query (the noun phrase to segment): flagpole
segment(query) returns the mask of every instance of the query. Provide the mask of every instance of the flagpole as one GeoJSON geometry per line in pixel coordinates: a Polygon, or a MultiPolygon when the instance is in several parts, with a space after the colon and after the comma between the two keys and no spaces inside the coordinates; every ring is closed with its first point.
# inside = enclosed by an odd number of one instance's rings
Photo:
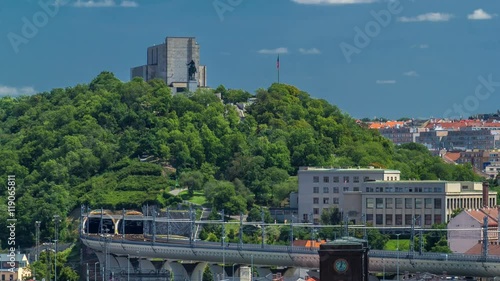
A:
{"type": "Polygon", "coordinates": [[[280,64],[279,55],[278,53],[277,64],[278,80],[278,85],[280,82],[280,64]]]}

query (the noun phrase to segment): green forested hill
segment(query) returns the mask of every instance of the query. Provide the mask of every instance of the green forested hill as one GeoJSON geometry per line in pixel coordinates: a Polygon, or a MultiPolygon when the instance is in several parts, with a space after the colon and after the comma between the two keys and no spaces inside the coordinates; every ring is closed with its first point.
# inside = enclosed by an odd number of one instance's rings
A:
{"type": "MultiPolygon", "coordinates": [[[[33,243],[35,220],[42,220],[42,240],[52,236],[52,215],[67,216],[70,211],[84,203],[96,208],[133,208],[150,201],[164,206],[179,201],[166,192],[177,184],[205,194],[209,203],[230,213],[250,210],[254,204],[268,206],[277,205],[297,186],[295,175],[299,166],[373,166],[400,169],[403,178],[464,180],[473,180],[474,176],[470,167],[446,165],[420,145],[412,144],[396,147],[377,132],[360,127],[352,118],[324,100],[314,99],[293,86],[278,84],[257,91],[255,104],[247,107],[245,118],[241,120],[234,106],[228,103],[246,100],[250,94],[240,90],[227,90],[222,86],[217,89],[223,96],[226,105],[216,97],[213,90],[201,90],[193,94],[171,95],[164,82],[157,80],[147,83],[138,78],[124,84],[110,73],[103,72],[89,84],[24,97],[0,99],[0,174],[3,186],[0,192],[2,209],[6,208],[7,175],[16,175],[16,197],[17,241],[25,246],[33,243]],[[141,162],[137,159],[147,155],[152,162],[141,162]]],[[[7,212],[0,212],[0,228],[5,229],[7,212]]],[[[2,245],[6,246],[7,232],[0,232],[2,245]]]]}

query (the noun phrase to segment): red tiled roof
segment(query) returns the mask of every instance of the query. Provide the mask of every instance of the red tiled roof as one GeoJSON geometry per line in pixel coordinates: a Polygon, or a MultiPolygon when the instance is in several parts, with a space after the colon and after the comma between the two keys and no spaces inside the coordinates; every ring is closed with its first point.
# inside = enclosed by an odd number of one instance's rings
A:
{"type": "Polygon", "coordinates": [[[402,126],[406,125],[404,121],[388,121],[386,122],[374,122],[369,125],[369,128],[372,129],[391,128],[393,128],[397,126],[397,125],[402,126]]]}
{"type": "Polygon", "coordinates": [[[432,129],[436,127],[440,127],[444,129],[458,129],[468,127],[496,127],[500,128],[500,122],[485,122],[478,120],[463,120],[453,121],[437,120],[432,121],[434,122],[429,122],[425,127],[425,128],[432,129]]]}
{"type": "Polygon", "coordinates": [[[320,245],[326,243],[326,241],[324,240],[319,241],[307,240],[295,240],[293,244],[294,246],[307,247],[319,248],[320,245]]]}
{"type": "Polygon", "coordinates": [[[455,161],[459,159],[461,155],[460,152],[448,152],[443,156],[446,158],[450,160],[455,162],[455,161]]]}
{"type": "Polygon", "coordinates": [[[479,222],[482,223],[485,216],[486,214],[488,217],[488,226],[493,227],[497,227],[498,225],[498,209],[496,208],[482,208],[484,209],[474,210],[466,210],[466,213],[479,222]]]}
{"type": "MultiPolygon", "coordinates": [[[[500,245],[497,244],[499,243],[490,243],[492,244],[488,245],[488,255],[491,255],[500,256],[500,245]]],[[[481,255],[482,253],[482,246],[484,246],[480,243],[477,244],[472,247],[472,248],[465,252],[465,254],[474,255],[481,255]]]]}

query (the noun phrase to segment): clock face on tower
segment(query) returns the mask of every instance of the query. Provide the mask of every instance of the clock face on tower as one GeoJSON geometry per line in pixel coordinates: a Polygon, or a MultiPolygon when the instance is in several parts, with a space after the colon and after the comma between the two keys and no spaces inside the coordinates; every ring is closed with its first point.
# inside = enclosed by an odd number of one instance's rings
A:
{"type": "Polygon", "coordinates": [[[348,269],[349,265],[347,261],[348,260],[342,259],[344,258],[340,258],[336,260],[335,261],[333,265],[335,271],[339,273],[345,273],[348,269]]]}

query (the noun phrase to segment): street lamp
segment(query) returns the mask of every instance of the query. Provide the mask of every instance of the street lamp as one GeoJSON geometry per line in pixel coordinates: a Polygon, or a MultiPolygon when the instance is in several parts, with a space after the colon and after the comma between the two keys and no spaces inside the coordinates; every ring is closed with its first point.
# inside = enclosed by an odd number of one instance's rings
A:
{"type": "Polygon", "coordinates": [[[251,267],[250,271],[251,275],[251,281],[253,281],[253,266],[254,268],[253,263],[253,253],[251,256],[251,267]]]}
{"type": "Polygon", "coordinates": [[[224,277],[225,269],[225,236],[222,236],[223,247],[222,251],[223,249],[223,259],[222,274],[222,280],[225,280],[225,275],[224,277]]]}
{"type": "Polygon", "coordinates": [[[233,263],[232,268],[232,280],[234,281],[234,277],[235,273],[234,267],[236,264],[237,263],[233,263]]]}
{"type": "Polygon", "coordinates": [[[95,262],[94,267],[94,280],[97,281],[97,274],[96,271],[97,273],[96,267],[98,263],[99,265],[99,262],[95,262]]]}
{"type": "Polygon", "coordinates": [[[130,269],[129,271],[130,263],[130,256],[131,255],[127,254],[128,259],[127,268],[127,281],[131,280],[130,279],[130,269]]]}
{"type": "Polygon", "coordinates": [[[397,280],[399,281],[399,277],[400,279],[399,274],[399,237],[401,234],[402,233],[398,233],[397,235],[396,233],[397,239],[397,280]]]}
{"type": "Polygon", "coordinates": [[[383,280],[385,280],[385,265],[384,258],[382,258],[383,268],[383,280]]]}

